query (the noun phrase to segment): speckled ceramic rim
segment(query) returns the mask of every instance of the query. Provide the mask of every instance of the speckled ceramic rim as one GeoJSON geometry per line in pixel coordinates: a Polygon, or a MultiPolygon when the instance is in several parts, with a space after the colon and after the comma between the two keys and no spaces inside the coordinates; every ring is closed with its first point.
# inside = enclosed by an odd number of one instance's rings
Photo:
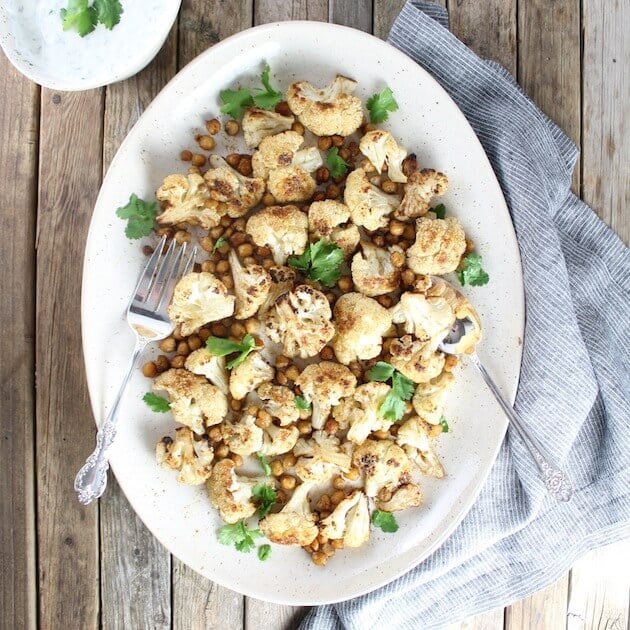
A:
{"type": "MultiPolygon", "coordinates": [[[[193,60],[160,93],[125,139],[111,165],[98,198],[89,233],[84,264],[82,303],[83,340],[88,383],[95,416],[99,422],[116,391],[120,371],[130,352],[131,336],[121,315],[142,259],[138,243],[128,243],[112,209],[125,202],[131,191],[150,196],[169,169],[182,169],[175,157],[205,117],[218,111],[217,93],[248,73],[254,78],[264,58],[275,68],[287,66],[287,84],[297,74],[316,83],[331,79],[332,66],[373,90],[389,77],[401,108],[389,126],[405,146],[420,147],[428,165],[446,170],[456,188],[446,202],[480,247],[492,279],[489,288],[477,290],[473,297],[488,333],[480,352],[504,392],[513,400],[518,382],[524,321],[523,283],[517,244],[503,195],[479,141],[461,113],[437,82],[405,55],[377,38],[347,27],[313,22],[274,23],[250,29],[223,41],[193,60]],[[341,39],[344,43],[344,59],[333,59],[321,70],[321,50],[332,50],[341,39]],[[186,121],[182,122],[173,110],[182,99],[187,99],[186,121]],[[159,142],[152,136],[165,124],[159,142]],[[424,123],[416,108],[422,100],[424,123]],[[111,251],[119,254],[112,266],[111,251]],[[171,132],[166,120],[178,127],[171,132]],[[174,152],[168,159],[159,152],[174,152]]],[[[459,419],[444,445],[443,459],[449,473],[444,480],[423,480],[427,508],[400,514],[401,528],[396,536],[375,533],[367,546],[332,560],[324,569],[315,566],[301,549],[274,548],[271,559],[263,564],[250,554],[240,554],[215,542],[214,532],[220,523],[204,491],[176,485],[174,474],[157,468],[150,450],[160,436],[172,431],[173,423],[149,414],[137,394],[131,393],[123,411],[130,421],[122,426],[110,460],[125,495],[153,534],[177,557],[210,580],[249,596],[281,604],[314,605],[346,600],[386,584],[422,561],[445,541],[472,506],[487,477],[503,439],[507,422],[471,367],[460,373],[450,411],[459,419]]],[[[139,374],[129,389],[143,392],[149,387],[139,374]]]]}

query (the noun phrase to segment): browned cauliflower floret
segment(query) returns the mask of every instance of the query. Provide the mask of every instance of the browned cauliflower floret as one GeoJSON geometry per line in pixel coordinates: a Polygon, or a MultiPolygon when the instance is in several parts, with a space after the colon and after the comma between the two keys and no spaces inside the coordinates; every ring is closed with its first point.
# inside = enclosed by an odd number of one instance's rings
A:
{"type": "Polygon", "coordinates": [[[264,409],[272,416],[279,420],[282,427],[296,422],[299,418],[300,414],[295,402],[295,395],[292,390],[285,386],[275,385],[268,382],[263,384],[258,388],[257,393],[263,403],[264,409]]]}
{"type": "Polygon", "coordinates": [[[383,335],[390,329],[392,322],[390,313],[375,300],[358,293],[348,293],[341,296],[337,301],[334,307],[334,323],[336,331],[332,344],[337,359],[346,365],[357,359],[364,360],[374,358],[381,352],[382,340],[383,335]]]}
{"type": "Polygon", "coordinates": [[[390,346],[390,364],[405,376],[416,383],[426,383],[440,374],[444,368],[445,360],[444,354],[436,350],[431,344],[412,339],[411,335],[406,335],[402,338],[393,340],[390,346]]]}
{"type": "Polygon", "coordinates": [[[356,378],[346,366],[328,361],[323,361],[319,363],[308,365],[296,379],[295,384],[299,386],[305,399],[312,404],[312,426],[316,429],[321,429],[328,417],[332,408],[340,403],[341,399],[352,395],[356,386],[356,378]]]}
{"type": "Polygon", "coordinates": [[[293,205],[275,206],[268,207],[258,212],[249,218],[246,225],[246,231],[252,238],[255,244],[259,246],[267,246],[272,250],[275,263],[282,266],[290,254],[303,254],[308,241],[308,216],[293,205]]]}
{"type": "Polygon", "coordinates": [[[186,336],[191,334],[206,323],[220,320],[233,315],[235,298],[229,294],[225,285],[212,274],[207,272],[190,273],[182,277],[176,285],[171,303],[168,308],[168,315],[173,322],[181,324],[181,335],[186,336]]]}
{"type": "Polygon", "coordinates": [[[351,172],[347,177],[344,195],[344,200],[350,211],[353,222],[357,225],[362,226],[371,231],[386,227],[390,214],[399,206],[400,198],[396,195],[387,194],[369,181],[365,170],[358,168],[351,172]]]}
{"type": "Polygon", "coordinates": [[[265,301],[271,286],[271,276],[263,266],[252,264],[246,266],[242,265],[235,250],[231,249],[229,255],[229,259],[234,285],[234,290],[236,298],[234,315],[235,319],[247,319],[255,314],[265,301]]]}
{"type": "Polygon", "coordinates": [[[315,134],[321,136],[339,135],[348,136],[355,132],[361,124],[363,119],[362,103],[358,97],[352,95],[356,87],[357,83],[351,79],[338,75],[331,84],[321,89],[316,88],[307,81],[301,81],[291,84],[287,90],[286,99],[291,110],[298,118],[303,125],[315,134]]]}
{"type": "Polygon", "coordinates": [[[204,179],[200,174],[180,175],[168,175],[156,193],[156,198],[162,203],[163,211],[157,216],[156,221],[162,225],[172,225],[180,223],[187,223],[191,225],[199,225],[206,229],[211,229],[220,223],[221,215],[216,202],[211,199],[210,192],[204,179]]]}
{"type": "Polygon", "coordinates": [[[235,472],[235,465],[231,459],[226,458],[216,463],[207,485],[208,490],[213,506],[218,509],[220,516],[226,523],[233,524],[242,519],[252,516],[256,510],[256,506],[252,500],[252,489],[256,484],[261,483],[260,479],[250,478],[238,476],[235,472]]]}
{"type": "Polygon", "coordinates": [[[443,371],[440,375],[428,382],[419,384],[415,391],[412,402],[415,411],[421,419],[432,425],[438,425],[443,414],[444,403],[446,395],[454,382],[454,377],[452,373],[443,371]]]}
{"type": "Polygon", "coordinates": [[[291,357],[299,356],[305,358],[317,355],[333,336],[335,332],[334,327],[331,322],[331,310],[325,295],[309,286],[305,285],[298,285],[295,289],[280,296],[274,305],[266,314],[264,320],[266,332],[270,339],[283,344],[284,355],[291,357]]]}
{"type": "Polygon", "coordinates": [[[432,426],[415,416],[410,418],[401,425],[396,437],[396,442],[400,445],[405,447],[405,450],[410,459],[415,463],[423,474],[439,478],[444,477],[444,470],[439,459],[433,450],[429,433],[432,426]]]}
{"type": "Polygon", "coordinates": [[[425,169],[413,172],[408,178],[403,198],[400,205],[395,213],[396,218],[403,220],[424,216],[430,209],[430,203],[434,196],[440,196],[447,192],[448,186],[448,179],[443,173],[430,169],[425,169]]]}
{"type": "Polygon", "coordinates": [[[457,267],[466,248],[465,232],[455,217],[449,217],[442,219],[433,219],[422,217],[416,220],[416,238],[414,243],[407,251],[407,266],[417,274],[444,274],[454,271],[457,267]]]}
{"type": "Polygon", "coordinates": [[[252,352],[241,364],[232,369],[230,374],[229,385],[230,393],[235,400],[242,400],[248,393],[253,391],[263,383],[270,381],[274,378],[275,372],[274,368],[266,362],[259,352],[252,352]]]}
{"type": "Polygon", "coordinates": [[[212,155],[209,159],[212,167],[204,175],[210,194],[211,199],[219,203],[219,210],[221,214],[227,214],[231,217],[236,218],[241,217],[260,202],[265,191],[265,184],[262,179],[246,177],[234,169],[220,156],[212,155]]]}
{"type": "Polygon", "coordinates": [[[175,430],[175,439],[166,436],[157,444],[156,451],[157,464],[179,471],[177,479],[180,483],[191,485],[199,485],[203,483],[210,477],[214,455],[213,449],[206,436],[197,439],[189,427],[181,427],[175,430]]]}
{"type": "Polygon", "coordinates": [[[401,486],[395,491],[390,499],[386,501],[377,500],[376,505],[378,509],[390,512],[398,511],[414,507],[419,507],[422,503],[422,493],[420,487],[413,483],[409,483],[401,486]]]}
{"type": "Polygon", "coordinates": [[[351,456],[342,450],[339,438],[329,435],[323,431],[314,431],[310,439],[300,438],[295,445],[293,452],[298,458],[295,468],[296,475],[303,481],[307,482],[320,483],[328,480],[337,474],[349,471],[351,464],[351,456]]]}
{"type": "Polygon", "coordinates": [[[228,446],[229,450],[242,456],[247,456],[260,451],[263,444],[263,429],[256,425],[257,416],[246,412],[240,416],[238,423],[223,422],[221,426],[221,433],[224,443],[228,446]]]}
{"type": "Polygon", "coordinates": [[[192,352],[187,358],[185,364],[185,368],[191,372],[205,377],[227,395],[229,391],[228,380],[228,375],[225,364],[226,364],[225,357],[214,356],[205,348],[201,348],[192,352]]]}
{"type": "Polygon", "coordinates": [[[259,316],[261,316],[271,308],[279,297],[290,290],[294,285],[297,275],[296,271],[293,268],[284,266],[273,266],[268,269],[271,279],[270,289],[266,299],[259,309],[259,316]]]}
{"type": "Polygon", "coordinates": [[[356,248],[360,240],[360,234],[356,225],[349,223],[350,217],[349,208],[341,202],[333,200],[311,202],[308,212],[309,231],[318,239],[324,239],[335,243],[344,251],[344,255],[349,256],[356,248]]]}
{"type": "MultiPolygon", "coordinates": [[[[362,252],[357,252],[352,259],[351,270],[353,283],[358,290],[365,295],[371,297],[382,295],[394,291],[398,288],[400,279],[400,270],[392,264],[390,251],[378,247],[365,240],[361,245],[362,252]]],[[[391,251],[402,251],[399,247],[391,251]]]]}
{"type": "Polygon", "coordinates": [[[156,377],[153,386],[153,390],[164,390],[169,394],[170,406],[175,421],[190,427],[196,434],[201,435],[205,433],[207,428],[220,423],[227,414],[227,399],[220,389],[210,383],[203,377],[192,373],[184,369],[170,369],[156,377]]]}
{"type": "Polygon", "coordinates": [[[367,133],[360,139],[360,150],[370,161],[373,166],[380,175],[384,166],[386,163],[388,168],[387,172],[389,179],[395,182],[403,183],[407,181],[407,177],[402,170],[402,163],[407,155],[407,151],[398,145],[396,141],[390,133],[386,131],[377,129],[367,133]]]}
{"type": "Polygon", "coordinates": [[[256,148],[264,138],[277,134],[290,129],[294,121],[294,116],[284,116],[273,111],[253,107],[248,109],[243,116],[242,127],[246,144],[249,148],[256,148]]]}
{"type": "Polygon", "coordinates": [[[285,131],[285,132],[265,138],[261,142],[258,149],[252,156],[252,162],[253,172],[256,177],[266,180],[269,176],[270,172],[276,169],[291,166],[295,155],[304,142],[304,137],[294,131],[285,131]]]}
{"type": "Polygon", "coordinates": [[[270,171],[269,178],[267,184],[268,190],[279,203],[300,202],[306,201],[314,194],[316,187],[316,183],[312,176],[305,170],[299,166],[290,166],[270,171]]]}
{"type": "Polygon", "coordinates": [[[345,547],[355,548],[361,546],[369,540],[370,530],[370,517],[367,497],[360,490],[356,490],[340,502],[329,516],[321,521],[322,533],[330,540],[342,539],[345,547]]]}
{"type": "Polygon", "coordinates": [[[272,424],[264,429],[263,440],[263,444],[259,452],[266,456],[271,457],[291,451],[295,445],[299,437],[299,431],[297,427],[293,425],[281,427],[272,424]]]}
{"type": "Polygon", "coordinates": [[[315,523],[315,517],[310,508],[308,494],[314,486],[309,483],[304,483],[296,488],[292,497],[280,512],[273,514],[268,514],[259,524],[260,530],[270,541],[278,544],[306,546],[312,543],[318,533],[318,529],[315,523]]]}
{"type": "Polygon", "coordinates": [[[375,497],[382,488],[393,489],[405,484],[409,483],[411,474],[411,463],[405,451],[390,440],[375,440],[369,439],[356,448],[353,455],[353,465],[362,472],[364,479],[364,489],[367,497],[375,497]]]}
{"type": "Polygon", "coordinates": [[[391,389],[388,384],[377,382],[369,382],[357,387],[352,397],[344,400],[335,410],[334,417],[342,427],[350,426],[346,438],[355,444],[362,444],[373,431],[387,430],[392,423],[381,415],[380,408],[391,389]]]}

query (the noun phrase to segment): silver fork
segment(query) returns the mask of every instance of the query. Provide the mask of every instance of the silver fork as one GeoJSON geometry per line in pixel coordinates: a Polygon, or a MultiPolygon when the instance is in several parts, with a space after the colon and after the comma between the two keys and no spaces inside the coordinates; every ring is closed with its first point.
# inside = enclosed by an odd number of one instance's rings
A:
{"type": "Polygon", "coordinates": [[[76,476],[74,486],[81,504],[86,505],[101,496],[106,488],[108,464],[107,453],[115,438],[119,407],[127,385],[143,351],[148,343],[166,338],[175,328],[166,313],[177,281],[189,271],[194,261],[196,248],[186,257],[186,243],[178,248],[173,240],[163,256],[166,241],[164,237],[153,253],[140,277],[127,309],[127,321],[137,337],[130,364],[109,414],[97,433],[96,447],[76,476]]]}

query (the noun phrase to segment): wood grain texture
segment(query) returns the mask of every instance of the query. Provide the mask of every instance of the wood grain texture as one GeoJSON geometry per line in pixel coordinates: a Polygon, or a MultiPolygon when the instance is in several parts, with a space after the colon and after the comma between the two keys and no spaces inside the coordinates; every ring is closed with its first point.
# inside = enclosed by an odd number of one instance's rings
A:
{"type": "Polygon", "coordinates": [[[593,0],[583,0],[583,65],[582,74],[583,96],[582,191],[583,199],[619,234],[626,244],[630,243],[630,218],[628,210],[630,206],[630,68],[628,62],[630,58],[630,4],[625,0],[616,0],[604,3],[593,0]]]}
{"type": "Polygon", "coordinates": [[[628,595],[630,591],[630,572],[624,559],[630,558],[630,539],[591,552],[576,563],[571,572],[567,618],[567,630],[624,630],[628,627],[629,607],[628,595]]]}
{"type": "MultiPolygon", "coordinates": [[[[171,566],[170,555],[151,534],[134,512],[114,478],[110,475],[109,486],[100,507],[101,554],[100,558],[102,611],[101,624],[104,629],[151,628],[171,628],[171,566]]],[[[136,76],[108,87],[105,98],[103,154],[103,176],[107,170],[112,159],[120,144],[136,121],[164,85],[175,75],[176,67],[177,30],[175,26],[161,51],[151,64],[136,76]]]]}
{"type": "Polygon", "coordinates": [[[499,608],[492,611],[469,618],[460,623],[449,626],[444,630],[504,630],[504,608],[499,608]]]}
{"type": "Polygon", "coordinates": [[[407,0],[374,0],[373,19],[373,34],[382,39],[386,39],[388,34],[395,19],[405,4],[407,0]]]}
{"type": "Polygon", "coordinates": [[[2,410],[0,418],[0,503],[3,512],[0,521],[0,565],[6,569],[0,585],[0,628],[34,628],[36,623],[35,512],[34,483],[34,350],[35,308],[34,287],[35,275],[34,232],[37,202],[37,160],[39,109],[39,89],[15,70],[4,55],[0,52],[0,88],[3,98],[0,114],[0,180],[5,184],[0,187],[0,230],[4,236],[0,250],[0,296],[0,357],[0,394],[2,398],[2,410]]]}
{"type": "Polygon", "coordinates": [[[329,8],[328,7],[328,0],[256,0],[254,14],[254,24],[257,25],[271,22],[291,20],[299,20],[328,21],[329,8]]]}
{"type": "Polygon", "coordinates": [[[36,360],[37,382],[36,405],[39,596],[39,619],[41,628],[48,629],[64,627],[71,615],[73,626],[85,630],[98,627],[99,611],[99,569],[98,506],[83,507],[77,502],[72,483],[76,473],[94,447],[95,429],[89,404],[82,357],[80,315],[81,264],[89,222],[101,181],[103,98],[102,89],[73,93],[59,93],[43,88],[41,98],[41,125],[39,163],[39,198],[37,236],[37,311],[36,360]]]}
{"type": "Polygon", "coordinates": [[[330,0],[329,7],[329,21],[338,24],[349,26],[372,34],[373,26],[373,0],[330,0]]]}
{"type": "Polygon", "coordinates": [[[564,628],[566,623],[567,598],[568,594],[568,573],[552,585],[506,608],[505,619],[505,630],[528,630],[536,628],[552,630],[558,628],[564,628]]]}

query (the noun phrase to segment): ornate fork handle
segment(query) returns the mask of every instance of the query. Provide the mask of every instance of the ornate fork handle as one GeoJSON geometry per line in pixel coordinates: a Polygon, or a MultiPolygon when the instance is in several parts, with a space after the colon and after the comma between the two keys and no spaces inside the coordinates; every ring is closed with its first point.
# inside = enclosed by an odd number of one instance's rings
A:
{"type": "Polygon", "coordinates": [[[122,382],[115,401],[105,421],[98,430],[96,447],[76,476],[74,483],[74,488],[81,504],[86,505],[103,495],[106,487],[109,464],[107,457],[107,452],[114,440],[116,433],[116,426],[120,404],[131,375],[135,369],[142,352],[147,343],[145,339],[139,338],[136,343],[128,370],[122,382]]]}
{"type": "Polygon", "coordinates": [[[534,458],[542,474],[547,490],[557,501],[564,502],[571,500],[573,488],[570,480],[567,475],[554,464],[538,441],[534,438],[522,424],[514,410],[503,397],[496,385],[480,361],[477,355],[473,354],[470,358],[479,371],[505,413],[534,458]]]}

